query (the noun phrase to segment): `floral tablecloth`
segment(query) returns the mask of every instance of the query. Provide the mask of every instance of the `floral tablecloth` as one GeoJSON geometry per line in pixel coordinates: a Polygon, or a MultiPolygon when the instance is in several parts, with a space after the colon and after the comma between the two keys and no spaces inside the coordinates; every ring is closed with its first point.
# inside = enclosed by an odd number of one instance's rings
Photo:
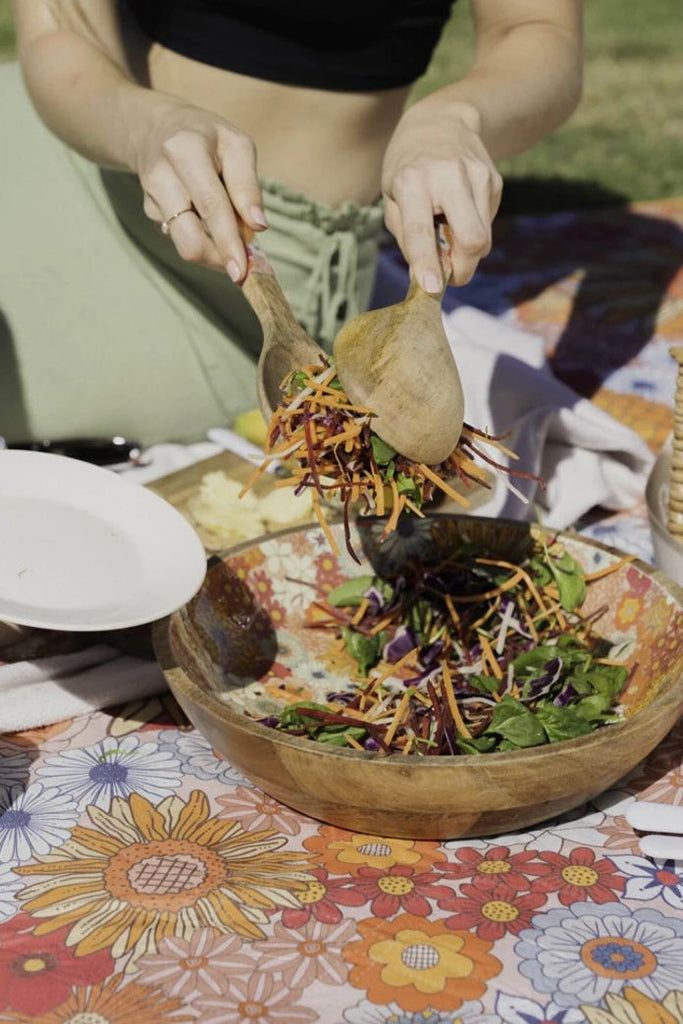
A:
{"type": "MultiPolygon", "coordinates": [[[[520,834],[440,843],[355,834],[308,819],[265,796],[209,748],[168,695],[96,713],[32,732],[0,736],[0,1021],[33,1021],[42,1024],[165,1024],[169,1022],[284,1024],[574,1024],[675,1024],[683,1021],[683,863],[654,861],[642,855],[623,812],[636,797],[683,805],[682,725],[619,787],[563,818],[520,834]]],[[[500,225],[494,250],[471,285],[448,297],[487,310],[543,336],[556,374],[639,432],[656,451],[671,428],[674,370],[668,347],[683,343],[682,199],[604,212],[519,219],[500,225]]],[[[643,508],[581,525],[584,532],[649,559],[652,550],[643,508]]],[[[384,298],[402,281],[400,262],[387,252],[384,262],[384,298]]],[[[633,601],[623,614],[638,617],[633,601]]]]}

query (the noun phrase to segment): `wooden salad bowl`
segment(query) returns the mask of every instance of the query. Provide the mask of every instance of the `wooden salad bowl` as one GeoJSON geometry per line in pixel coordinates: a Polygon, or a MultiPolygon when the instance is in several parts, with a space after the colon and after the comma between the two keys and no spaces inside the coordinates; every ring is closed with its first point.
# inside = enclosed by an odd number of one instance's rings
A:
{"type": "Polygon", "coordinates": [[[576,808],[609,788],[646,757],[673,727],[683,708],[683,589],[658,570],[591,540],[520,523],[467,516],[443,515],[420,520],[414,535],[378,543],[371,523],[352,528],[364,551],[360,568],[345,551],[342,524],[331,527],[342,554],[332,554],[319,526],[302,527],[242,544],[211,560],[203,588],[186,606],[154,625],[154,649],[171,690],[190,720],[217,751],[267,794],[313,818],[365,834],[437,840],[482,836],[519,830],[576,808]],[[342,579],[403,558],[415,558],[422,532],[449,528],[485,542],[497,557],[514,559],[535,531],[560,539],[588,571],[618,562],[618,568],[590,584],[587,607],[607,606],[598,633],[625,642],[635,667],[621,701],[627,709],[624,720],[579,738],[526,749],[483,754],[429,757],[398,754],[385,755],[330,746],[277,731],[246,716],[244,704],[266,713],[280,694],[284,678],[301,682],[303,699],[321,699],[314,689],[326,670],[321,664],[320,631],[302,628],[303,613],[317,591],[323,593],[342,579]]]}

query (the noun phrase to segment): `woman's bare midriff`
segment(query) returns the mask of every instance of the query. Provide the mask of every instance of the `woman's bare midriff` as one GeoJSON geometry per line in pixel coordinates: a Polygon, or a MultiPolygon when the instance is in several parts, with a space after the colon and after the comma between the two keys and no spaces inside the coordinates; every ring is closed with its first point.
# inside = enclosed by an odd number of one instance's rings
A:
{"type": "Polygon", "coordinates": [[[154,44],[149,51],[148,64],[151,86],[218,114],[252,137],[257,147],[259,175],[278,181],[319,201],[335,206],[346,200],[371,204],[379,195],[382,156],[405,102],[408,90],[403,88],[370,94],[323,91],[268,82],[201,64],[154,44]]]}

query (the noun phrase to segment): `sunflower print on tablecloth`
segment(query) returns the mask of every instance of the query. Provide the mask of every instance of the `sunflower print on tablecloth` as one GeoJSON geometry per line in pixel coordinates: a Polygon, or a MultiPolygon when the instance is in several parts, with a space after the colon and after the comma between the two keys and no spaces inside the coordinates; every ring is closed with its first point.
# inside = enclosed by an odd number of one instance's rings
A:
{"type": "Polygon", "coordinates": [[[67,940],[78,956],[108,948],[114,958],[128,957],[127,970],[134,970],[138,957],[156,950],[161,939],[173,936],[188,938],[196,928],[209,925],[221,933],[234,932],[248,939],[263,938],[268,910],[300,906],[296,893],[305,890],[312,877],[305,869],[309,860],[303,853],[279,851],[287,840],[270,830],[247,833],[237,821],[211,818],[207,797],[199,791],[193,791],[186,800],[169,796],[156,807],[135,793],[127,800],[115,797],[109,814],[93,806],[87,810],[94,828],[75,827],[66,843],[16,870],[23,876],[47,875],[47,880],[33,882],[18,895],[24,909],[40,921],[34,930],[39,936],[69,925],[67,940]]]}

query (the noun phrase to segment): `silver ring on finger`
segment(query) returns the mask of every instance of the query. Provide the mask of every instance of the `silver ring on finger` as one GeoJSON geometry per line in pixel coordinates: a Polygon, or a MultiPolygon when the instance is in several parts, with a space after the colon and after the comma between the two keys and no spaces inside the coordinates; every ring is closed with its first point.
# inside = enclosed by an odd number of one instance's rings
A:
{"type": "Polygon", "coordinates": [[[170,227],[172,222],[184,214],[194,212],[193,207],[186,207],[176,212],[160,223],[161,230],[162,234],[167,235],[170,233],[170,227]]]}

